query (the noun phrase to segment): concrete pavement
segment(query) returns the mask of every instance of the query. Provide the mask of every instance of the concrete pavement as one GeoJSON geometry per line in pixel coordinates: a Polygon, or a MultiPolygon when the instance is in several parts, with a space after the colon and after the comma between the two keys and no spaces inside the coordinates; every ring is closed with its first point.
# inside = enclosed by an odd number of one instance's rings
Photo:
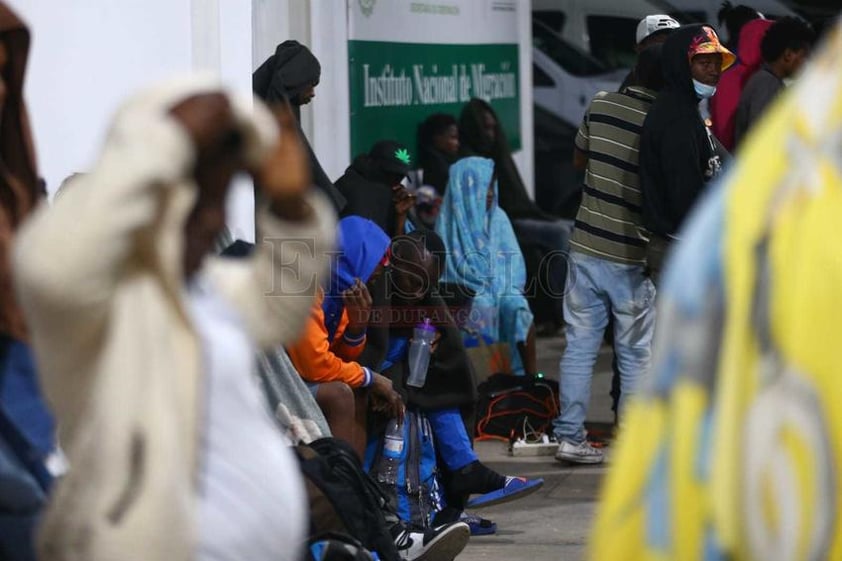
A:
{"type": "MultiPolygon", "coordinates": [[[[536,457],[510,457],[504,442],[478,442],[476,447],[482,460],[500,473],[545,478],[545,484],[539,491],[521,500],[474,512],[498,523],[497,535],[472,538],[465,551],[458,557],[459,561],[498,561],[517,559],[533,561],[577,561],[583,559],[600,485],[606,469],[605,465],[595,466],[573,466],[560,464],[552,456],[536,457]]],[[[595,370],[588,421],[610,423],[613,419],[609,394],[611,377],[610,362],[610,350],[603,348],[595,370]]],[[[557,337],[538,340],[539,368],[548,377],[558,380],[558,363],[563,347],[563,339],[557,337]]]]}

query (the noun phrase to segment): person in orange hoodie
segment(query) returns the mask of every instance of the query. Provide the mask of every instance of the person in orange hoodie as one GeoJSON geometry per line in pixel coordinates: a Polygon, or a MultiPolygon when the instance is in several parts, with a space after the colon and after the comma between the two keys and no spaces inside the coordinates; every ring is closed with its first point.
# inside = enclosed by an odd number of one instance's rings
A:
{"type": "Polygon", "coordinates": [[[358,216],[349,216],[339,222],[338,251],[332,262],[328,287],[319,293],[300,340],[286,349],[296,369],[306,381],[323,411],[333,435],[350,443],[362,459],[366,443],[366,415],[369,407],[393,417],[402,417],[403,404],[390,379],[356,362],[365,347],[366,333],[371,312],[371,297],[367,285],[378,279],[388,262],[389,236],[372,221],[358,216]]]}
{"type": "Polygon", "coordinates": [[[712,125],[712,132],[724,147],[731,153],[735,148],[735,124],[737,108],[744,87],[753,74],[759,70],[763,62],[761,51],[761,42],[768,29],[775,22],[764,19],[755,19],[745,24],[740,33],[738,45],[738,63],[724,73],[717,87],[716,93],[711,100],[710,105],[712,125]]]}

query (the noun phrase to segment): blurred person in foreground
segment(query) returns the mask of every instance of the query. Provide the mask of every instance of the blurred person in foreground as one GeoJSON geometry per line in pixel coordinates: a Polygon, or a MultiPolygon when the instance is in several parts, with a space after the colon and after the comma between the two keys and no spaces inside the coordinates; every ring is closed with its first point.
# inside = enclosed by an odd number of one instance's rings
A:
{"type": "Polygon", "coordinates": [[[842,557],[842,417],[839,412],[842,388],[838,322],[842,311],[842,248],[836,240],[842,208],[842,168],[839,157],[839,140],[842,129],[842,29],[838,25],[820,54],[752,136],[730,174],[706,196],[692,216],[666,270],[659,296],[659,321],[653,373],[628,408],[598,510],[588,558],[594,561],[607,559],[683,561],[690,559],[745,561],[792,560],[831,561],[842,557]]]}
{"type": "Polygon", "coordinates": [[[809,24],[797,18],[785,17],[773,23],[763,37],[760,46],[763,64],[749,79],[742,90],[736,109],[734,128],[735,144],[741,142],[752,127],[762,116],[771,102],[785,89],[786,85],[800,70],[809,55],[815,36],[809,24]]]}
{"type": "Polygon", "coordinates": [[[665,254],[676,237],[687,214],[710,181],[720,174],[728,153],[716,139],[700,115],[698,102],[713,97],[722,73],[734,63],[736,57],[722,46],[714,30],[707,25],[688,25],[675,30],[663,44],[662,55],[665,86],[648,112],[643,126],[639,156],[643,219],[650,238],[647,247],[647,265],[656,284],[665,254]]]}
{"type": "Polygon", "coordinates": [[[280,115],[281,128],[262,103],[226,94],[214,79],[189,78],[152,88],[127,101],[115,117],[98,160],[89,173],[74,180],[52,208],[42,207],[20,232],[15,249],[16,280],[45,392],[54,409],[71,469],[56,486],[39,532],[39,560],[136,560],[297,560],[306,532],[306,498],[295,457],[270,416],[253,375],[256,350],[294,339],[306,317],[335,236],[333,212],[321,194],[311,193],[305,151],[290,113],[280,115]],[[258,239],[266,240],[252,258],[238,263],[207,256],[225,222],[225,204],[232,176],[247,170],[265,198],[258,219],[258,239]],[[267,521],[277,521],[268,532],[267,521]]]}
{"type": "Polygon", "coordinates": [[[0,4],[0,558],[27,561],[36,559],[33,542],[36,525],[57,470],[54,420],[44,401],[37,379],[36,367],[29,343],[29,333],[14,292],[11,254],[16,232],[44,196],[38,177],[34,148],[23,93],[24,79],[31,36],[24,23],[4,3],[0,4]]]}

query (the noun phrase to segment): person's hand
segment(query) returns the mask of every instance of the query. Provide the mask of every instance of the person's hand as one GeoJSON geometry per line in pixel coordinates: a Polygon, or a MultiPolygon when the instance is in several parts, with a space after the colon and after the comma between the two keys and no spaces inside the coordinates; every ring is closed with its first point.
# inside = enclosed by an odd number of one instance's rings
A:
{"type": "Polygon", "coordinates": [[[393,202],[397,214],[405,216],[414,205],[415,203],[415,195],[402,185],[396,185],[392,187],[393,197],[393,202]]]}
{"type": "Polygon", "coordinates": [[[255,183],[269,201],[272,210],[280,217],[290,219],[302,219],[308,217],[310,209],[305,200],[304,196],[311,186],[310,163],[294,117],[288,105],[283,105],[273,110],[280,129],[280,140],[260,167],[252,172],[255,183]]]}
{"type": "Polygon", "coordinates": [[[228,98],[220,92],[193,95],[179,102],[170,109],[170,113],[186,131],[193,142],[197,154],[196,159],[200,162],[218,154],[221,150],[240,150],[241,146],[231,141],[237,135],[237,123],[228,98]]]}
{"type": "Polygon", "coordinates": [[[405,408],[401,398],[397,391],[395,391],[391,380],[383,375],[377,373],[373,373],[373,381],[371,386],[372,408],[374,411],[382,413],[391,418],[396,418],[402,421],[404,416],[405,408]]]}
{"type": "Polygon", "coordinates": [[[441,332],[437,330],[434,336],[433,340],[431,344],[431,354],[435,353],[438,347],[439,342],[442,336],[441,332]]]}
{"type": "Polygon", "coordinates": [[[358,278],[356,278],[353,285],[341,293],[349,321],[347,329],[354,336],[358,335],[367,328],[370,319],[372,298],[365,284],[358,278]]]}

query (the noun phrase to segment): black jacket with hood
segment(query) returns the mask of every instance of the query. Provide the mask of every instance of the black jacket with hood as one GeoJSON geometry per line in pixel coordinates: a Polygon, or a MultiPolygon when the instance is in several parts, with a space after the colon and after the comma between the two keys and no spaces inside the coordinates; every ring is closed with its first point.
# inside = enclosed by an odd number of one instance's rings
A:
{"type": "Polygon", "coordinates": [[[253,90],[256,95],[269,105],[288,102],[299,124],[299,130],[310,159],[312,179],[315,185],[328,196],[337,212],[341,212],[347,202],[334,186],[320,164],[313,150],[300,127],[300,107],[297,102],[297,96],[319,82],[321,70],[320,63],[307,47],[294,40],[289,40],[278,45],[275,54],[269,57],[253,74],[253,90]]]}
{"type": "Polygon", "coordinates": [[[397,219],[391,186],[385,179],[381,179],[382,172],[366,153],[356,157],[343,176],[336,181],[336,187],[347,203],[340,215],[342,217],[354,215],[363,217],[372,221],[392,237],[397,219]]]}
{"type": "Polygon", "coordinates": [[[703,33],[701,25],[688,25],[674,31],[663,45],[662,55],[665,86],[647,114],[642,130],[640,154],[640,175],[642,190],[644,224],[649,231],[663,237],[675,236],[697,199],[707,184],[719,171],[728,154],[705,125],[699,112],[699,98],[695,92],[690,70],[688,54],[692,40],[703,33]]]}

